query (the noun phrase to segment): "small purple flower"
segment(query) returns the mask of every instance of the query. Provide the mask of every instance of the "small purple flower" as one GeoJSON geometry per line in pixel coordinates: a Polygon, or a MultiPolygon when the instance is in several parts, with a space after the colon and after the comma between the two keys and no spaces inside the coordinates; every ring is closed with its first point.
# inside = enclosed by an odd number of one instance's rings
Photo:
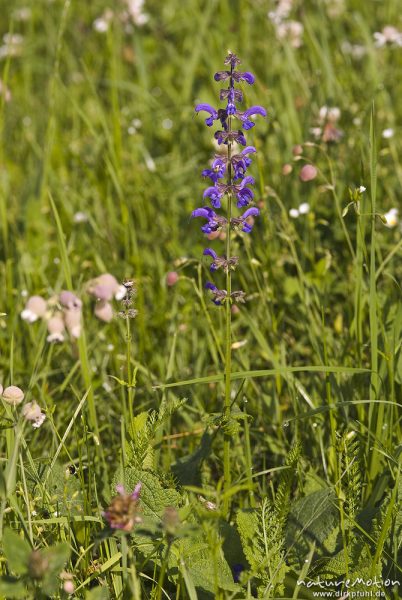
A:
{"type": "Polygon", "coordinates": [[[227,115],[226,110],[222,109],[217,110],[209,104],[205,103],[200,104],[196,105],[195,110],[197,114],[203,110],[211,115],[204,121],[208,127],[212,126],[215,120],[220,120],[222,125],[226,130],[227,126],[226,123],[227,119],[227,115]]]}
{"type": "Polygon", "coordinates": [[[113,498],[110,505],[103,514],[104,518],[108,521],[109,525],[112,529],[119,529],[127,532],[131,531],[135,524],[140,523],[142,520],[138,513],[138,507],[142,484],[140,481],[135,487],[131,494],[127,493],[122,483],[116,486],[116,491],[118,495],[113,498]]]}
{"type": "Polygon", "coordinates": [[[253,227],[253,222],[252,224],[247,222],[247,218],[249,217],[253,217],[258,216],[260,212],[258,208],[254,207],[251,207],[242,214],[240,218],[242,222],[242,231],[246,233],[250,233],[253,227]]]}
{"type": "Polygon", "coordinates": [[[224,131],[215,131],[214,137],[217,141],[219,145],[223,144],[227,144],[234,141],[241,145],[246,146],[246,139],[241,129],[240,130],[228,132],[224,131]]]}
{"type": "Polygon", "coordinates": [[[239,72],[233,71],[232,73],[229,71],[220,71],[214,74],[214,81],[224,81],[230,78],[237,82],[244,81],[251,85],[254,83],[255,79],[254,75],[249,72],[239,72]]]}
{"type": "Polygon", "coordinates": [[[221,268],[227,273],[230,270],[234,270],[238,263],[239,259],[237,256],[233,256],[228,259],[224,256],[218,256],[214,250],[210,248],[206,248],[202,254],[209,256],[213,258],[213,260],[210,266],[210,271],[213,272],[221,268]]]}
{"type": "Polygon", "coordinates": [[[223,195],[220,190],[218,186],[211,186],[206,189],[203,194],[204,199],[209,198],[211,202],[211,205],[215,208],[220,208],[221,206],[221,199],[223,195]]]}
{"type": "Polygon", "coordinates": [[[212,293],[212,300],[216,305],[220,306],[226,301],[227,297],[227,291],[225,290],[220,290],[211,282],[207,282],[205,286],[205,288],[211,291],[212,293]]]}
{"type": "Polygon", "coordinates": [[[254,106],[242,112],[236,112],[236,116],[242,121],[244,130],[249,130],[256,124],[248,118],[256,114],[266,117],[267,115],[266,111],[263,107],[259,106],[254,106]]]}
{"type": "Polygon", "coordinates": [[[255,182],[254,178],[250,176],[247,176],[243,178],[242,182],[238,185],[233,186],[238,200],[237,203],[237,207],[243,207],[248,205],[253,198],[254,194],[251,189],[248,188],[247,185],[253,185],[255,182]]]}
{"type": "Polygon", "coordinates": [[[248,155],[256,152],[256,149],[252,146],[248,146],[239,154],[234,155],[231,160],[234,172],[234,179],[243,178],[248,167],[251,165],[252,161],[248,155]]]}
{"type": "Polygon", "coordinates": [[[201,104],[196,105],[195,110],[197,114],[201,111],[204,111],[210,114],[210,118],[209,116],[205,121],[206,125],[211,126],[213,125],[214,120],[218,120],[218,111],[210,105],[205,103],[201,103],[201,104]]]}
{"type": "Polygon", "coordinates": [[[215,271],[219,268],[216,265],[215,261],[218,257],[218,256],[214,250],[210,248],[206,248],[203,253],[203,255],[207,255],[212,257],[213,258],[213,262],[211,264],[210,268],[211,272],[214,271],[215,271]]]}
{"type": "Polygon", "coordinates": [[[216,157],[213,162],[212,162],[211,169],[204,169],[202,172],[202,176],[207,177],[211,179],[214,184],[220,179],[224,177],[226,170],[226,161],[220,157],[216,157]]]}
{"type": "Polygon", "coordinates": [[[219,215],[209,207],[207,206],[202,208],[199,208],[193,211],[191,215],[192,218],[201,217],[207,219],[208,222],[200,228],[204,233],[209,234],[219,230],[223,228],[227,223],[227,219],[219,215]]]}

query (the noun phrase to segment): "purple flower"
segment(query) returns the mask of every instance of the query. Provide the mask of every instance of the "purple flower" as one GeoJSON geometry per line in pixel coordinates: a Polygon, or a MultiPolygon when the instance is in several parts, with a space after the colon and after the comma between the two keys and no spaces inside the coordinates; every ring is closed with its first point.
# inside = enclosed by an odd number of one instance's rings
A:
{"type": "Polygon", "coordinates": [[[231,77],[235,82],[245,81],[251,85],[254,83],[255,79],[254,75],[249,72],[224,71],[220,71],[214,74],[214,81],[224,81],[231,77]]]}
{"type": "Polygon", "coordinates": [[[227,115],[226,110],[222,109],[217,110],[209,104],[205,103],[200,104],[196,105],[195,110],[197,114],[203,110],[211,115],[204,121],[208,127],[212,126],[215,120],[220,120],[221,124],[226,130],[227,126],[226,122],[227,120],[227,115]]]}
{"type": "Polygon", "coordinates": [[[226,162],[224,158],[216,157],[213,162],[212,162],[211,169],[204,169],[202,172],[202,176],[207,177],[211,179],[214,184],[220,179],[224,177],[226,170],[226,162]]]}
{"type": "Polygon", "coordinates": [[[234,179],[243,178],[248,167],[251,165],[252,161],[248,156],[248,155],[256,152],[256,149],[252,146],[248,146],[239,154],[234,155],[231,160],[234,172],[234,179]]]}
{"type": "Polygon", "coordinates": [[[248,205],[253,198],[254,194],[251,189],[248,188],[247,185],[253,185],[255,182],[254,177],[248,176],[243,178],[242,182],[238,185],[234,185],[232,186],[236,195],[237,199],[237,207],[243,207],[248,205]]]}
{"type": "Polygon", "coordinates": [[[254,217],[259,215],[259,209],[255,207],[251,207],[242,214],[240,218],[242,222],[242,231],[246,233],[250,233],[253,227],[253,223],[248,223],[247,220],[248,217],[254,217]]]}
{"type": "Polygon", "coordinates": [[[219,306],[223,304],[222,303],[226,301],[227,297],[227,291],[218,289],[212,282],[207,282],[205,286],[205,288],[211,291],[212,293],[212,300],[215,304],[219,306]]]}
{"type": "Polygon", "coordinates": [[[228,259],[224,256],[218,256],[214,250],[210,248],[206,248],[202,254],[207,255],[213,258],[213,260],[210,266],[210,271],[213,272],[221,268],[227,273],[230,270],[234,270],[237,266],[239,259],[237,256],[233,256],[228,259]]]}
{"type": "Polygon", "coordinates": [[[127,493],[123,485],[120,484],[116,486],[116,492],[119,494],[113,498],[110,505],[103,514],[104,518],[108,521],[109,525],[112,529],[119,529],[128,532],[130,532],[135,524],[141,522],[141,518],[138,514],[138,504],[142,486],[142,482],[138,482],[131,494],[127,493]]]}
{"type": "Polygon", "coordinates": [[[210,207],[206,206],[205,207],[194,210],[191,215],[192,218],[201,217],[207,219],[207,223],[200,228],[204,233],[209,234],[218,230],[225,226],[227,223],[227,219],[217,214],[210,207]]]}
{"type": "Polygon", "coordinates": [[[266,117],[267,114],[265,109],[260,106],[253,106],[243,112],[236,112],[236,116],[242,121],[244,130],[248,130],[254,127],[255,123],[248,118],[256,114],[266,117]]]}
{"type": "Polygon", "coordinates": [[[201,104],[196,105],[195,110],[197,114],[201,111],[204,111],[210,114],[210,118],[209,116],[205,121],[206,125],[211,126],[213,125],[214,120],[218,120],[218,111],[210,105],[205,103],[201,103],[201,104]]]}
{"type": "Polygon", "coordinates": [[[203,253],[203,255],[207,255],[212,257],[213,258],[213,262],[211,263],[210,268],[211,272],[214,271],[216,271],[218,268],[215,262],[215,261],[218,257],[218,256],[214,250],[210,248],[206,248],[203,253]]]}
{"type": "Polygon", "coordinates": [[[219,145],[224,144],[229,144],[227,143],[235,141],[241,145],[246,146],[246,138],[241,130],[236,131],[227,132],[225,131],[216,131],[214,135],[215,139],[217,140],[219,145]]]}
{"type": "Polygon", "coordinates": [[[205,198],[210,198],[211,204],[214,208],[220,208],[221,206],[221,199],[223,195],[224,194],[220,191],[218,186],[211,186],[206,189],[203,194],[204,199],[205,198]]]}

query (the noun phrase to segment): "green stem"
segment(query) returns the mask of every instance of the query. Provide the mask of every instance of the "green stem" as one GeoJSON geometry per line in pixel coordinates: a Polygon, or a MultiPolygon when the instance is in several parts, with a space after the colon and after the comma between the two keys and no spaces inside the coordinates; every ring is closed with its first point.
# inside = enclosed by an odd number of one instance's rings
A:
{"type": "Polygon", "coordinates": [[[127,411],[129,419],[129,432],[131,436],[133,433],[133,421],[134,417],[133,412],[133,391],[132,384],[131,357],[131,331],[130,318],[127,313],[126,320],[126,351],[127,373],[127,381],[128,385],[127,390],[127,395],[128,409],[127,411]]]}
{"type": "Polygon", "coordinates": [[[165,556],[164,556],[158,581],[156,600],[161,600],[162,598],[163,585],[164,583],[167,567],[168,563],[168,559],[171,545],[171,541],[169,541],[166,550],[165,556]]]}
{"type": "MultiPolygon", "coordinates": [[[[231,271],[228,266],[226,276],[226,287],[227,295],[225,307],[226,317],[225,344],[225,375],[224,379],[225,387],[224,412],[224,421],[226,426],[230,418],[231,410],[231,369],[232,371],[231,343],[231,271]]],[[[230,509],[230,499],[228,494],[231,484],[231,475],[230,454],[231,436],[226,431],[224,434],[224,490],[225,494],[224,501],[224,511],[226,515],[230,509]]],[[[232,205],[232,194],[229,190],[227,202],[226,250],[226,260],[229,261],[231,256],[231,227],[232,205]]],[[[227,184],[232,186],[232,168],[231,159],[232,143],[229,138],[228,145],[228,173],[227,184]]],[[[228,133],[231,133],[231,117],[228,117],[228,133]]]]}

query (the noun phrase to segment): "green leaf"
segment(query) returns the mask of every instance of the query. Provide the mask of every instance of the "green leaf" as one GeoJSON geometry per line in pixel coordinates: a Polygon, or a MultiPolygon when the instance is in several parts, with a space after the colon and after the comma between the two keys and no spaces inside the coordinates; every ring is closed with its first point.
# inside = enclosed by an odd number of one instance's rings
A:
{"type": "Polygon", "coordinates": [[[23,582],[15,578],[10,577],[6,576],[2,576],[0,579],[0,597],[8,599],[25,599],[29,597],[26,587],[23,582]]]}
{"type": "Polygon", "coordinates": [[[31,553],[31,548],[28,542],[22,538],[14,531],[8,528],[4,530],[3,539],[3,548],[5,556],[8,562],[8,566],[10,570],[19,575],[27,573],[29,557],[31,553]]]}
{"type": "Polygon", "coordinates": [[[70,549],[67,543],[61,543],[57,545],[41,551],[43,558],[48,561],[48,568],[42,580],[42,589],[47,595],[52,596],[57,590],[59,586],[59,577],[58,577],[63,570],[67,561],[68,561],[70,554],[70,549]]]}
{"type": "Polygon", "coordinates": [[[200,446],[191,454],[178,460],[172,467],[172,471],[181,486],[190,485],[201,486],[201,473],[200,469],[203,461],[209,456],[211,449],[211,436],[209,433],[205,432],[202,437],[200,442],[200,446]]]}
{"type": "Polygon", "coordinates": [[[332,539],[330,535],[333,530],[338,527],[338,511],[336,505],[336,497],[332,490],[328,489],[324,489],[312,493],[293,503],[289,515],[286,530],[286,545],[289,549],[297,562],[302,566],[302,558],[308,554],[310,544],[314,542],[316,543],[317,552],[325,554],[328,550],[325,545],[328,539],[332,539]]]}
{"type": "Polygon", "coordinates": [[[94,588],[91,590],[86,592],[85,599],[86,600],[108,600],[110,599],[110,595],[107,587],[101,586],[97,586],[99,587],[94,588]]]}

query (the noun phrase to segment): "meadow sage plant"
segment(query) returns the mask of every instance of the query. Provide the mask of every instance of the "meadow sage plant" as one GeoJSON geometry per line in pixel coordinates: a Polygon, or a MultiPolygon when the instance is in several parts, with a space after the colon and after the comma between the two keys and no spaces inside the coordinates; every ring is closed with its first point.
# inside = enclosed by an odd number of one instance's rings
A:
{"type": "MultiPolygon", "coordinates": [[[[254,127],[254,122],[250,119],[256,115],[266,116],[266,110],[260,106],[253,106],[245,110],[239,110],[238,106],[243,100],[243,92],[235,86],[244,83],[251,85],[256,81],[252,73],[238,70],[240,61],[235,54],[229,52],[225,60],[226,70],[215,73],[214,81],[227,83],[228,87],[220,90],[220,100],[226,102],[226,107],[217,109],[203,102],[195,107],[196,114],[203,111],[209,114],[204,123],[210,128],[216,121],[221,127],[214,135],[215,141],[225,149],[223,153],[215,156],[210,167],[202,172],[203,176],[209,179],[211,183],[204,192],[203,196],[210,204],[192,211],[192,217],[200,217],[206,220],[201,229],[203,233],[208,234],[220,231],[225,232],[225,254],[221,257],[213,248],[206,248],[203,253],[212,259],[209,270],[213,273],[221,269],[226,275],[226,289],[221,289],[208,280],[205,287],[212,293],[212,300],[216,305],[225,307],[226,322],[225,335],[225,397],[223,415],[223,424],[230,422],[231,406],[231,306],[233,302],[245,302],[245,294],[242,290],[232,291],[232,274],[239,262],[239,257],[231,255],[231,242],[232,232],[251,233],[255,217],[259,215],[258,207],[252,206],[254,194],[250,186],[254,184],[254,178],[246,173],[252,162],[251,156],[257,151],[253,146],[248,146],[244,132],[254,127]],[[245,147],[240,151],[234,151],[235,145],[245,147]],[[239,211],[235,213],[234,203],[239,211]]],[[[230,435],[226,431],[224,439],[224,487],[227,492],[231,482],[230,465],[230,435]]]]}

